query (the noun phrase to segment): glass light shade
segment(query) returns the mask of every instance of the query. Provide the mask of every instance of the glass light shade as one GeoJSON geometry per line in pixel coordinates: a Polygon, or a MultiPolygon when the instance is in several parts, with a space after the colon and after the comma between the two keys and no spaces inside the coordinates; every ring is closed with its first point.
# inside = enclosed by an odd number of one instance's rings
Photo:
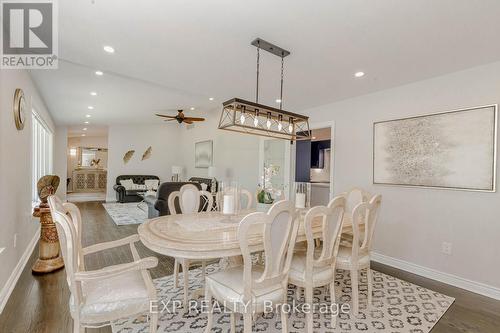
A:
{"type": "Polygon", "coordinates": [[[181,166],[172,166],[172,174],[181,174],[183,170],[183,167],[181,166]]]}
{"type": "Polygon", "coordinates": [[[216,174],[216,167],[212,166],[211,165],[208,169],[208,176],[212,178],[214,178],[216,174]]]}
{"type": "Polygon", "coordinates": [[[218,196],[219,204],[218,206],[221,212],[225,215],[234,215],[238,214],[239,210],[240,192],[240,187],[238,183],[234,181],[230,182],[221,182],[220,185],[219,195],[218,196]]]}
{"type": "Polygon", "coordinates": [[[75,148],[70,148],[70,156],[76,156],[77,154],[77,149],[75,148]]]}
{"type": "Polygon", "coordinates": [[[294,192],[293,197],[294,195],[293,201],[294,199],[295,207],[298,209],[303,209],[308,208],[310,207],[311,189],[311,183],[307,182],[295,182],[294,185],[294,192]]]}

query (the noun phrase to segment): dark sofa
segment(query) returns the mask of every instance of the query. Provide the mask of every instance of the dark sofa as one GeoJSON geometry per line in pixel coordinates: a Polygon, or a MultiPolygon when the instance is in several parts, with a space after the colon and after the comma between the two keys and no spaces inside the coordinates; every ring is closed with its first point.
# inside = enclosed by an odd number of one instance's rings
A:
{"type": "Polygon", "coordinates": [[[146,180],[154,179],[159,181],[159,177],[152,175],[121,175],[116,178],[116,183],[113,187],[116,192],[116,197],[117,201],[121,203],[130,202],[138,202],[142,201],[142,198],[138,196],[138,192],[146,192],[143,190],[125,190],[125,187],[120,184],[121,180],[131,179],[136,184],[144,185],[146,180]]]}

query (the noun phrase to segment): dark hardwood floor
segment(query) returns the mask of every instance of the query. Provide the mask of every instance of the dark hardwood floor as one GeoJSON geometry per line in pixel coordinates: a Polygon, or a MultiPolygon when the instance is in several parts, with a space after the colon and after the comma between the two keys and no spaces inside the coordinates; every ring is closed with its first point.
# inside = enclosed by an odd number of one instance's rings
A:
{"type": "MultiPolygon", "coordinates": [[[[68,307],[69,294],[64,270],[46,275],[32,275],[31,266],[36,258],[38,249],[35,249],[16,286],[3,312],[0,316],[0,333],[36,333],[40,332],[49,333],[62,333],[71,332],[72,322],[68,307]]],[[[373,262],[373,268],[379,271],[456,298],[456,301],[433,329],[432,333],[468,332],[472,333],[500,333],[500,302],[454,287],[393,268],[379,264],[373,262]]],[[[121,238],[136,233],[137,226],[116,226],[99,202],[88,202],[79,204],[84,222],[83,235],[84,246],[121,238]]],[[[130,261],[132,258],[127,247],[121,247],[116,249],[92,255],[86,258],[87,269],[95,269],[105,266],[130,261]]],[[[151,271],[152,277],[156,278],[171,274],[173,270],[173,259],[153,253],[138,242],[137,246],[141,257],[154,255],[159,258],[159,266],[151,271]]],[[[86,329],[90,333],[97,333],[112,332],[108,326],[100,329],[86,329]]]]}

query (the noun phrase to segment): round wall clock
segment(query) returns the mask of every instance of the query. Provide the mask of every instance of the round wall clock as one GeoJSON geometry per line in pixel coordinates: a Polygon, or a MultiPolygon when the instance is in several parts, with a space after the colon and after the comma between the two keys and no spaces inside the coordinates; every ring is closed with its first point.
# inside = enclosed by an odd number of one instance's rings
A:
{"type": "Polygon", "coordinates": [[[25,118],[25,100],[23,90],[19,88],[15,90],[14,101],[14,109],[13,107],[16,127],[18,130],[22,130],[24,128],[25,118]]]}

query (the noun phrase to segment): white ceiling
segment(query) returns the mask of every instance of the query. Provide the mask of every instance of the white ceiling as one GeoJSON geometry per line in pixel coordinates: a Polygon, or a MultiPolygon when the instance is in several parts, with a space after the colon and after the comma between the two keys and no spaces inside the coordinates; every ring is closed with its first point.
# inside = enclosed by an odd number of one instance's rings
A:
{"type": "MultiPolygon", "coordinates": [[[[498,42],[500,1],[496,0],[334,0],[252,0],[171,0],[167,1],[97,0],[59,0],[59,54],[62,59],[58,70],[31,71],[57,124],[82,125],[86,114],[91,113],[91,125],[107,125],[117,123],[148,123],[159,121],[152,113],[165,109],[196,107],[196,111],[186,111],[188,115],[201,115],[220,106],[223,101],[236,96],[253,100],[255,95],[255,48],[248,44],[258,36],[292,51],[285,61],[285,82],[284,109],[297,112],[315,106],[483,64],[500,60],[500,46],[498,42]],[[113,55],[103,52],[102,45],[111,45],[117,50],[113,55]],[[352,76],[359,69],[368,74],[359,80],[352,76]],[[106,74],[100,78],[93,74],[97,68],[106,74]],[[90,96],[90,91],[96,91],[98,96],[90,96]],[[95,110],[86,109],[91,104],[95,110]]],[[[272,105],[279,94],[279,59],[263,51],[261,58],[261,102],[272,105]]]]}

